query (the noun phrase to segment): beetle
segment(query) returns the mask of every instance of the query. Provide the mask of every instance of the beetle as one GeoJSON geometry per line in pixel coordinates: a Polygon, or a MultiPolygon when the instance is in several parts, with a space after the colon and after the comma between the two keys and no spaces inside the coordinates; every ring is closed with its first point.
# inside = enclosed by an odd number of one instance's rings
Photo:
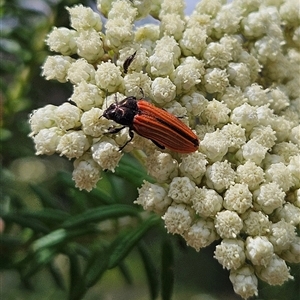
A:
{"type": "Polygon", "coordinates": [[[175,116],[163,109],[156,107],[143,99],[137,100],[135,96],[130,96],[119,102],[117,100],[113,103],[104,111],[103,116],[108,119],[112,120],[121,125],[124,125],[122,127],[113,129],[108,132],[112,133],[116,133],[125,128],[125,127],[129,127],[129,133],[130,139],[119,149],[121,150],[132,140],[135,132],[141,136],[149,139],[160,148],[163,149],[167,148],[179,153],[190,153],[195,151],[198,149],[199,143],[198,137],[194,134],[192,130],[175,116]]]}
{"type": "Polygon", "coordinates": [[[128,70],[128,69],[130,65],[134,59],[136,55],[137,51],[136,51],[124,61],[123,65],[124,73],[127,74],[128,70]]]}

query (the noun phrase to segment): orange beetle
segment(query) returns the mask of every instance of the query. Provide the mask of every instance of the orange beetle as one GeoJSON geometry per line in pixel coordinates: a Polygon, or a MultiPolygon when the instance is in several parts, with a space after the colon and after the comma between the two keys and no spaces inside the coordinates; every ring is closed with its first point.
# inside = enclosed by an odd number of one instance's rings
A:
{"type": "Polygon", "coordinates": [[[122,149],[132,140],[134,135],[133,131],[143,137],[150,139],[157,146],[162,149],[168,148],[179,153],[188,153],[196,151],[198,149],[199,143],[198,137],[194,134],[190,128],[173,115],[168,112],[153,105],[142,99],[138,100],[134,97],[130,96],[119,102],[112,103],[104,112],[103,115],[106,119],[112,120],[119,124],[124,125],[123,127],[110,130],[110,133],[116,133],[128,126],[130,139],[119,149],[122,149]]]}

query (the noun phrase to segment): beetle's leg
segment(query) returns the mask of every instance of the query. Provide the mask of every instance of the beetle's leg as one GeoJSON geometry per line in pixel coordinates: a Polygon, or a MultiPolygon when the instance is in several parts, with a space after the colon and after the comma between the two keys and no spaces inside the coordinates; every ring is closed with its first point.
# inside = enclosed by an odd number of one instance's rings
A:
{"type": "Polygon", "coordinates": [[[117,133],[126,127],[127,126],[121,126],[123,127],[113,128],[108,129],[108,132],[106,133],[113,133],[111,134],[117,133]]]}
{"type": "Polygon", "coordinates": [[[129,134],[130,138],[124,145],[119,148],[119,152],[120,151],[130,142],[131,142],[134,136],[134,132],[130,129],[129,130],[129,134]]]}

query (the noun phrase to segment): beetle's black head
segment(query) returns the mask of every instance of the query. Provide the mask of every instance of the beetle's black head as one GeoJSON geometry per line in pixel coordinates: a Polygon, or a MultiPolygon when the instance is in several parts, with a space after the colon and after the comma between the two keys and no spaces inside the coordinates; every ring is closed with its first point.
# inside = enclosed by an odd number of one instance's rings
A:
{"type": "Polygon", "coordinates": [[[138,109],[137,102],[135,97],[128,97],[126,98],[120,102],[113,103],[104,111],[103,116],[108,119],[114,121],[119,124],[127,126],[131,126],[133,123],[134,118],[137,113],[138,113],[138,109]]]}

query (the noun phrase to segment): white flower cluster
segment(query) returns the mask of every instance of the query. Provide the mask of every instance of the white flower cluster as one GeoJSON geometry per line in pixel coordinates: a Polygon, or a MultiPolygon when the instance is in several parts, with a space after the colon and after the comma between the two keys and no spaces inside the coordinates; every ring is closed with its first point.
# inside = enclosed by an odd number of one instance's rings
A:
{"type": "Polygon", "coordinates": [[[246,299],[257,294],[258,277],[271,285],[280,285],[292,277],[287,263],[300,263],[300,238],[295,231],[300,223],[300,102],[299,84],[300,80],[300,27],[299,0],[234,0],[228,4],[221,0],[201,0],[190,17],[184,16],[184,0],[178,0],[98,0],[98,8],[108,19],[103,34],[101,17],[89,8],[79,5],[68,9],[72,29],[56,28],[48,35],[46,42],[56,55],[48,57],[43,66],[43,77],[64,82],[70,81],[75,87],[70,99],[75,105],[68,103],[58,106],[48,105],[33,112],[29,119],[37,155],[58,153],[74,161],[73,178],[80,189],[91,190],[96,184],[103,169],[114,171],[122,155],[119,149],[129,139],[126,128],[117,134],[108,134],[108,129],[116,124],[102,117],[103,111],[114,99],[129,96],[141,97],[141,91],[159,106],[178,116],[196,132],[201,144],[196,152],[182,155],[157,148],[152,142],[137,135],[123,150],[140,154],[143,150],[147,172],[158,181],[154,185],[146,181],[140,189],[136,203],[162,216],[169,233],[182,235],[187,244],[198,251],[219,239],[214,256],[223,267],[230,270],[230,279],[236,293],[246,299]],[[135,29],[134,21],[150,14],[161,22],[157,25],[144,25],[135,29]],[[126,73],[122,67],[125,60],[137,52],[126,73]],[[107,92],[110,96],[104,101],[107,92]]]}

